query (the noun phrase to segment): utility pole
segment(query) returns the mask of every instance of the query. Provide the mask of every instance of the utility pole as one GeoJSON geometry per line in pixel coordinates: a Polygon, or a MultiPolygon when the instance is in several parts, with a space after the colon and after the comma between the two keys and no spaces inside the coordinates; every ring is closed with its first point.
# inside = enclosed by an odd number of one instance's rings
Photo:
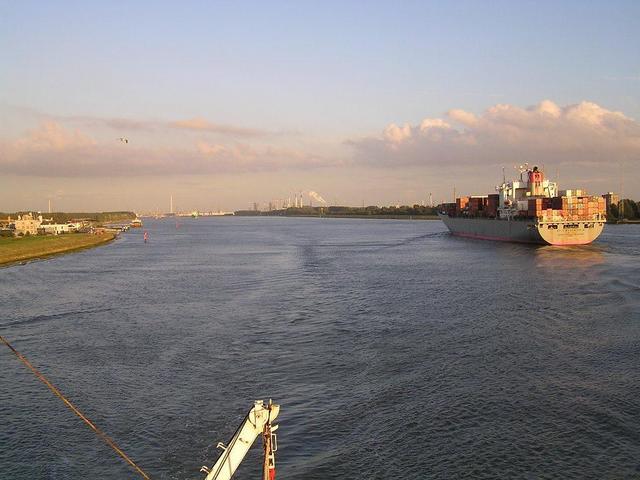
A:
{"type": "Polygon", "coordinates": [[[620,220],[624,220],[624,209],[623,188],[623,182],[622,167],[622,163],[619,159],[620,181],[619,206],[618,208],[619,212],[619,218],[620,220]]]}

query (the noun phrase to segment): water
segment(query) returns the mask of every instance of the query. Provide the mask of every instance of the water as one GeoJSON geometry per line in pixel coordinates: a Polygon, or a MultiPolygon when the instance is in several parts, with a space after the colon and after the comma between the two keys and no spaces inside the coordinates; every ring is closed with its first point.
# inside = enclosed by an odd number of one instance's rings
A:
{"type": "MultiPolygon", "coordinates": [[[[640,478],[640,226],[608,226],[596,244],[577,248],[535,247],[460,239],[449,236],[440,222],[338,219],[204,218],[146,222],[150,243],[143,243],[141,231],[131,231],[110,246],[0,270],[0,331],[155,479],[200,479],[199,466],[215,462],[217,441],[227,441],[254,400],[273,398],[282,405],[277,466],[280,479],[395,478],[623,479],[640,478]]],[[[137,478],[133,472],[6,350],[0,351],[0,477],[10,479],[137,478]]],[[[242,465],[236,478],[259,478],[261,448],[255,448],[242,465]]]]}

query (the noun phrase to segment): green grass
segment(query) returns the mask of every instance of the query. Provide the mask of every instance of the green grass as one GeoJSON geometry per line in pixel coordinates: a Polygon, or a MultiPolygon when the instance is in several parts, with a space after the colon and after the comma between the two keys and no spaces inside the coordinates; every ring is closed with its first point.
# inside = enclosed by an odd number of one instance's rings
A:
{"type": "Polygon", "coordinates": [[[0,265],[18,262],[31,259],[44,257],[76,250],[88,248],[108,242],[114,238],[116,234],[106,233],[101,235],[83,234],[78,234],[73,233],[64,235],[50,236],[32,236],[13,238],[0,237],[0,265]]]}

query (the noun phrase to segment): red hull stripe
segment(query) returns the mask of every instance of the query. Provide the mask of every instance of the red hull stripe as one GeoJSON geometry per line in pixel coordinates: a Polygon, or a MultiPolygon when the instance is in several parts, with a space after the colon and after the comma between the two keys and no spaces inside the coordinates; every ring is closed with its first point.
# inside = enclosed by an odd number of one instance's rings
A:
{"type": "Polygon", "coordinates": [[[498,241],[515,243],[548,245],[563,246],[584,245],[592,243],[592,240],[587,240],[583,242],[558,242],[550,243],[543,240],[539,241],[535,241],[517,240],[511,238],[505,237],[491,236],[457,232],[451,232],[453,236],[458,236],[466,238],[470,238],[483,240],[498,241]]]}

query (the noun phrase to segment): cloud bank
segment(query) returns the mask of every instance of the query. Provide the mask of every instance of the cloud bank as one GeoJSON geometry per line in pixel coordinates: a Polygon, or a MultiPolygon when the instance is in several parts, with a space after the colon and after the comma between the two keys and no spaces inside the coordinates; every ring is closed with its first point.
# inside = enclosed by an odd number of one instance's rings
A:
{"type": "Polygon", "coordinates": [[[86,116],[51,116],[50,120],[63,124],[68,123],[90,128],[95,128],[106,127],[120,132],[141,131],[148,131],[177,130],[197,132],[204,132],[233,137],[260,137],[274,134],[265,130],[243,127],[232,125],[215,123],[200,117],[196,117],[191,119],[171,121],[149,120],[136,120],[120,118],[109,118],[86,116]]]}
{"type": "Polygon", "coordinates": [[[406,165],[421,165],[441,167],[446,165],[495,164],[506,164],[528,162],[569,163],[588,165],[608,161],[629,164],[640,161],[640,123],[619,112],[611,111],[589,101],[561,107],[548,99],[535,106],[524,108],[506,104],[495,105],[480,115],[458,109],[447,111],[445,118],[426,119],[417,125],[389,125],[378,135],[349,140],[347,144],[353,147],[357,163],[383,166],[406,165]]]}
{"type": "Polygon", "coordinates": [[[267,132],[262,130],[213,123],[203,118],[198,117],[192,119],[170,122],[168,125],[173,128],[196,131],[202,131],[215,133],[233,136],[252,137],[262,136],[267,134],[267,132]]]}
{"type": "Polygon", "coordinates": [[[351,151],[330,156],[318,154],[314,147],[289,148],[286,138],[268,139],[260,137],[263,131],[214,124],[201,118],[172,122],[151,122],[123,119],[100,120],[83,117],[67,117],[66,122],[50,118],[18,138],[0,140],[0,174],[49,177],[91,177],[233,173],[299,170],[346,166],[375,166],[391,169],[401,166],[447,169],[458,167],[535,163],[584,165],[621,164],[626,167],[639,165],[640,159],[640,123],[619,112],[611,111],[591,102],[562,106],[547,100],[526,109],[506,104],[495,105],[479,115],[460,109],[449,110],[442,118],[426,118],[418,124],[388,125],[381,133],[346,141],[351,151]],[[157,129],[146,134],[146,141],[123,144],[100,128],[92,128],[91,121],[110,128],[157,129]],[[167,130],[195,132],[187,135],[177,135],[162,143],[167,130]],[[213,142],[209,132],[224,134],[213,142]],[[69,125],[84,127],[82,131],[69,125]]]}
{"type": "Polygon", "coordinates": [[[47,122],[53,122],[69,127],[87,129],[94,131],[104,129],[112,130],[116,135],[133,135],[133,133],[155,133],[163,135],[172,132],[188,132],[204,134],[211,134],[221,137],[244,138],[271,137],[279,137],[286,134],[291,135],[296,132],[271,131],[266,129],[255,128],[239,125],[213,122],[203,117],[195,117],[183,119],[173,119],[165,120],[150,118],[134,118],[110,117],[91,115],[64,115],[52,114],[28,107],[4,104],[0,102],[0,118],[11,119],[13,125],[21,123],[47,122]]]}
{"type": "Polygon", "coordinates": [[[328,164],[321,157],[296,150],[270,145],[255,146],[245,143],[219,144],[200,140],[196,142],[188,141],[186,145],[169,148],[147,148],[115,141],[100,144],[90,136],[75,129],[69,129],[54,121],[46,121],[17,140],[0,142],[0,173],[29,176],[54,177],[92,177],[193,174],[237,173],[271,171],[289,168],[294,169],[319,167],[328,164]]]}

